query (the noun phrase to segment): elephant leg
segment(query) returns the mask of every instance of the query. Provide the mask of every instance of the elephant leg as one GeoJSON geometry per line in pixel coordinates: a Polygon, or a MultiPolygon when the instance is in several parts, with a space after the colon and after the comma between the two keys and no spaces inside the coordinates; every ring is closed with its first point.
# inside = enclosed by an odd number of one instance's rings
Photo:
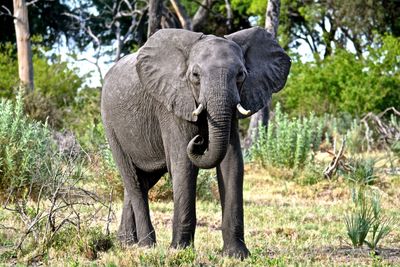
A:
{"type": "MultiPolygon", "coordinates": [[[[171,247],[176,248],[183,248],[193,244],[196,224],[196,213],[195,209],[196,195],[196,181],[198,170],[187,158],[182,161],[178,159],[172,161],[170,174],[172,175],[174,207],[173,224],[173,235],[171,247]]],[[[186,154],[184,154],[185,158],[186,154]]]]}
{"type": "Polygon", "coordinates": [[[118,237],[121,243],[125,245],[132,245],[138,243],[137,235],[136,230],[135,218],[130,197],[129,199],[128,194],[125,189],[124,192],[124,198],[123,209],[121,217],[121,222],[118,231],[118,237]]]}
{"type": "Polygon", "coordinates": [[[122,232],[121,238],[123,243],[130,243],[130,239],[135,241],[135,235],[125,235],[125,232],[132,233],[136,232],[136,239],[139,246],[153,246],[156,242],[155,232],[150,219],[148,200],[148,191],[142,179],[147,179],[138,173],[137,169],[133,164],[129,156],[125,154],[116,137],[113,131],[107,131],[109,143],[112,149],[113,156],[124,182],[124,204],[120,229],[122,232]]]}
{"type": "Polygon", "coordinates": [[[243,201],[243,159],[240,145],[240,141],[237,126],[237,120],[234,120],[229,145],[226,156],[219,166],[217,166],[217,174],[222,210],[222,232],[224,244],[223,250],[225,255],[243,258],[247,257],[249,253],[244,241],[243,201]]]}

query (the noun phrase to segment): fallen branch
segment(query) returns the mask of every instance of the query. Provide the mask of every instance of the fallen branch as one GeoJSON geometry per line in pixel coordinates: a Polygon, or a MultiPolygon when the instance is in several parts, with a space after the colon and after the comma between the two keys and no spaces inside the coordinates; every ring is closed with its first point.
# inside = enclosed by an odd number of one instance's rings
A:
{"type": "Polygon", "coordinates": [[[328,166],[325,169],[323,173],[325,177],[329,179],[333,177],[333,176],[336,172],[339,166],[346,168],[346,167],[343,161],[345,159],[344,152],[345,145],[346,141],[346,138],[344,138],[343,137],[341,146],[338,152],[330,153],[330,154],[334,156],[332,160],[328,166]]]}

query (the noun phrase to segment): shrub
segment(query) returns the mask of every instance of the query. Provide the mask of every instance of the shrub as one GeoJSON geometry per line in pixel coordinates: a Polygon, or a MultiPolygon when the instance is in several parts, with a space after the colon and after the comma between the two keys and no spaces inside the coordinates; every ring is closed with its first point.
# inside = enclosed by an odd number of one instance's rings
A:
{"type": "Polygon", "coordinates": [[[52,159],[52,154],[55,150],[48,127],[40,123],[29,121],[23,113],[23,100],[20,92],[17,96],[15,103],[9,100],[0,100],[0,107],[0,196],[5,197],[10,191],[14,192],[13,197],[17,197],[25,190],[31,189],[40,184],[47,176],[47,169],[52,159]]]}
{"type": "MultiPolygon", "coordinates": [[[[72,103],[80,88],[82,87],[87,76],[81,77],[77,76],[78,68],[70,68],[67,63],[61,60],[60,56],[53,56],[49,59],[42,51],[47,49],[41,47],[33,47],[33,62],[34,76],[35,94],[33,100],[42,100],[46,100],[44,105],[38,101],[32,108],[39,107],[42,114],[53,112],[53,107],[49,106],[50,100],[54,106],[59,109],[64,108],[72,103]],[[49,111],[44,108],[51,108],[49,111]]],[[[14,98],[18,89],[18,68],[15,47],[11,44],[0,45],[0,71],[1,75],[0,84],[0,97],[4,97],[10,99],[14,98]]],[[[42,117],[38,117],[43,121],[42,117]]]]}
{"type": "Polygon", "coordinates": [[[101,119],[100,104],[101,95],[100,94],[100,90],[91,88],[84,88],[75,96],[74,100],[66,114],[66,124],[70,130],[71,130],[75,133],[80,144],[86,152],[97,152],[107,146],[105,134],[101,119]]]}
{"type": "MultiPolygon", "coordinates": [[[[197,179],[196,193],[197,199],[208,201],[214,200],[218,198],[218,189],[217,180],[214,174],[216,170],[199,170],[199,173],[197,179]]],[[[172,200],[173,198],[172,181],[169,175],[164,175],[160,180],[149,192],[149,198],[152,200],[172,200]]]]}
{"type": "Polygon", "coordinates": [[[28,116],[33,120],[43,122],[41,123],[46,123],[52,128],[60,129],[63,125],[62,118],[62,111],[58,108],[53,99],[44,95],[40,91],[36,91],[29,93],[24,96],[24,113],[28,116]]]}
{"type": "Polygon", "coordinates": [[[378,177],[375,175],[375,171],[374,167],[376,162],[375,160],[370,158],[366,159],[362,158],[350,158],[348,161],[348,170],[341,170],[341,171],[346,179],[357,186],[362,186],[373,185],[378,177]]]}
{"type": "Polygon", "coordinates": [[[305,115],[312,111],[320,116],[325,113],[336,114],[340,111],[360,116],[368,112],[379,112],[388,107],[397,106],[400,98],[400,60],[398,56],[400,52],[400,39],[392,36],[383,36],[381,47],[370,47],[368,56],[363,59],[359,59],[353,54],[342,49],[336,49],[334,54],[320,61],[303,63],[298,59],[294,58],[290,76],[284,90],[276,96],[282,103],[284,110],[290,111],[291,115],[305,115]]]}
{"type": "Polygon", "coordinates": [[[263,164],[270,164],[278,166],[293,168],[302,168],[312,157],[310,152],[318,150],[321,143],[323,132],[323,120],[319,119],[312,114],[308,117],[290,119],[289,116],[281,111],[280,104],[278,103],[275,110],[275,115],[270,121],[268,125],[268,129],[260,125],[259,128],[259,136],[257,140],[252,146],[250,150],[250,156],[253,160],[261,162],[263,164]]]}

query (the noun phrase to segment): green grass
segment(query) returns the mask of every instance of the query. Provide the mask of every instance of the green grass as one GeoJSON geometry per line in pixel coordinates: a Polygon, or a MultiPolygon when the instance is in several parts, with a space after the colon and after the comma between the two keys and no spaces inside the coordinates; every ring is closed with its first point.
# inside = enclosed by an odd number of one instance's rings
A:
{"type": "MultiPolygon", "coordinates": [[[[299,265],[334,266],[379,265],[400,265],[400,190],[399,192],[400,177],[384,177],[375,185],[383,191],[382,206],[394,219],[397,225],[389,235],[380,242],[379,255],[372,255],[367,247],[353,249],[346,233],[344,217],[351,203],[351,197],[348,185],[344,180],[329,181],[323,180],[311,185],[303,185],[294,180],[276,177],[277,172],[270,172],[255,164],[246,166],[244,190],[245,207],[245,238],[252,255],[244,261],[221,256],[222,238],[220,227],[221,221],[221,210],[218,200],[201,200],[197,202],[197,227],[194,247],[183,250],[168,249],[171,239],[173,205],[171,201],[151,201],[151,214],[153,223],[156,230],[158,243],[156,247],[148,249],[135,246],[123,249],[116,241],[112,248],[106,252],[98,252],[97,259],[91,260],[85,251],[70,244],[63,247],[61,242],[39,261],[47,265],[62,266],[276,266],[299,265]]],[[[13,235],[0,229],[0,265],[16,263],[24,264],[29,263],[29,259],[23,257],[15,259],[5,252],[8,244],[12,243],[13,235]]],[[[122,203],[117,199],[113,206],[116,212],[111,225],[112,238],[114,241],[119,222],[122,203]]],[[[0,224],[5,225],[14,219],[8,213],[0,208],[0,224]]],[[[91,225],[105,229],[105,221],[99,221],[91,225]]],[[[68,235],[73,238],[77,238],[76,232],[68,235]]],[[[106,217],[107,209],[102,211],[106,217]]]]}

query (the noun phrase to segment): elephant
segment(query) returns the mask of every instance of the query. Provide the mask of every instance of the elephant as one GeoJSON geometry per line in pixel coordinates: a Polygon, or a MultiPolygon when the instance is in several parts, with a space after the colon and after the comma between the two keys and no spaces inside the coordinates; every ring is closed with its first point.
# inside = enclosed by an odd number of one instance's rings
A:
{"type": "Polygon", "coordinates": [[[216,167],[218,186],[222,210],[223,255],[244,258],[249,255],[244,239],[243,198],[243,161],[237,120],[250,116],[265,106],[272,94],[282,89],[285,85],[292,61],[269,32],[257,26],[221,37],[180,29],[162,29],[153,34],[137,52],[123,57],[106,74],[102,90],[101,113],[107,139],[114,159],[124,183],[124,195],[121,219],[118,231],[118,239],[127,245],[154,246],[157,238],[149,214],[148,192],[167,171],[172,180],[174,210],[171,248],[183,248],[193,245],[196,223],[196,181],[199,168],[207,169],[216,167]]]}

